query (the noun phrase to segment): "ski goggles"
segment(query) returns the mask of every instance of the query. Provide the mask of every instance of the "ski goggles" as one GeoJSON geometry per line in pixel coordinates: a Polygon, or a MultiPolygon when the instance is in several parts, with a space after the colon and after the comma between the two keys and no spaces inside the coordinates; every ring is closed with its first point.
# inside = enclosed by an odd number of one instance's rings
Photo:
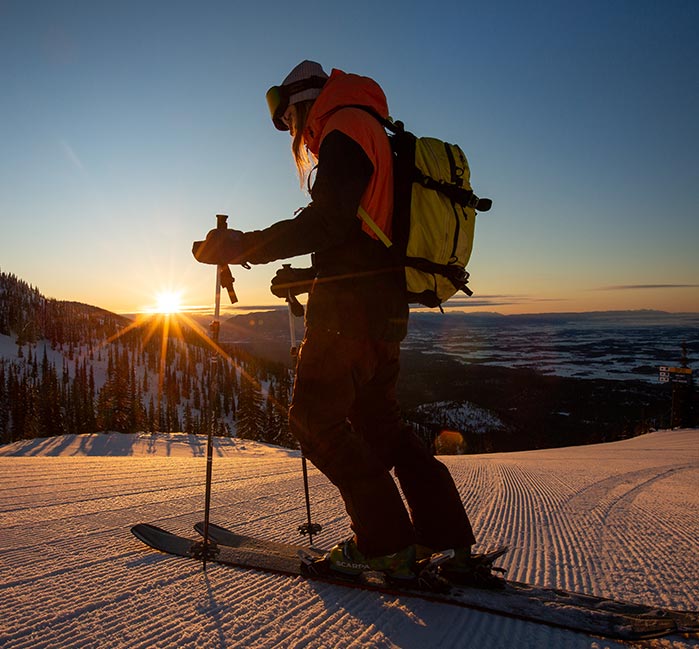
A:
{"type": "Polygon", "coordinates": [[[308,78],[299,80],[286,85],[274,86],[269,89],[266,94],[266,99],[272,120],[275,126],[279,130],[286,131],[290,130],[287,124],[283,121],[283,117],[289,105],[297,101],[291,101],[293,96],[301,93],[306,90],[313,89],[321,89],[325,84],[328,78],[317,76],[312,76],[308,78]]]}

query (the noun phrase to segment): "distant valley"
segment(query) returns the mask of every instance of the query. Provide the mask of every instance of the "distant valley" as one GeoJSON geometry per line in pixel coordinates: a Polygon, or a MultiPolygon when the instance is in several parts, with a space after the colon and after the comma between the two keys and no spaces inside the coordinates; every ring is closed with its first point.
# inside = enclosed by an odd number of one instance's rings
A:
{"type": "MultiPolygon", "coordinates": [[[[0,273],[0,442],[63,433],[163,431],[205,432],[216,421],[217,433],[293,446],[285,419],[293,381],[288,311],[281,308],[236,315],[223,319],[220,340],[229,360],[221,361],[219,379],[211,370],[207,315],[128,319],[88,305],[52,300],[14,276],[0,273]],[[168,345],[163,345],[162,334],[167,331],[168,345]]],[[[405,416],[428,442],[439,445],[441,431],[451,431],[452,446],[436,448],[442,452],[486,452],[581,444],[622,438],[671,425],[672,387],[658,382],[658,366],[679,364],[683,345],[691,368],[699,359],[699,315],[636,311],[595,313],[506,316],[495,314],[419,312],[411,313],[410,332],[404,343],[399,393],[405,416]]],[[[690,390],[683,425],[697,424],[696,390],[690,390]]],[[[303,336],[303,320],[293,321],[297,343],[303,336]]]]}

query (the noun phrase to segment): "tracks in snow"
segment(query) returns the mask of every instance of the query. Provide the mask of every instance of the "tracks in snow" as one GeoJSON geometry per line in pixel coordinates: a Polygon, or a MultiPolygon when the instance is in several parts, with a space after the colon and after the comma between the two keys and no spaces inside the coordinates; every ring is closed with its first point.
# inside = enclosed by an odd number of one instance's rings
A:
{"type": "MultiPolygon", "coordinates": [[[[0,493],[0,586],[0,646],[16,649],[103,647],[422,647],[503,646],[590,647],[590,640],[571,633],[420,601],[212,565],[204,575],[199,564],[146,551],[127,531],[135,521],[152,521],[180,533],[191,534],[191,525],[202,517],[205,462],[198,458],[58,458],[0,458],[3,489],[0,493]]],[[[446,458],[483,546],[507,543],[513,550],[501,560],[512,579],[681,608],[699,607],[699,514],[696,507],[699,470],[695,436],[669,449],[662,436],[597,448],[551,450],[533,453],[446,458]]],[[[274,540],[298,541],[297,526],[305,521],[300,462],[297,458],[244,456],[214,460],[213,521],[274,540]]],[[[313,468],[310,473],[314,518],[325,526],[318,545],[327,547],[350,532],[334,488],[313,468]]]]}
{"type": "Polygon", "coordinates": [[[527,454],[490,455],[487,472],[479,458],[447,460],[467,504],[471,490],[487,496],[479,501],[472,498],[470,515],[482,546],[510,545],[511,551],[501,561],[511,579],[605,596],[621,597],[681,608],[685,603],[686,588],[699,590],[699,553],[696,490],[699,485],[699,462],[683,457],[671,464],[640,468],[633,462],[608,463],[602,466],[571,467],[569,474],[562,473],[558,462],[526,461],[527,454]]]}

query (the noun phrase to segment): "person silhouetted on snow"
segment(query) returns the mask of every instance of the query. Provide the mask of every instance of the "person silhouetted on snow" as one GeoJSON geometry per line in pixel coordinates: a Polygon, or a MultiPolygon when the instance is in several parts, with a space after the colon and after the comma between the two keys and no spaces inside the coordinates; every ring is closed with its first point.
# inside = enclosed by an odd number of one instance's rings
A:
{"type": "MultiPolygon", "coordinates": [[[[302,183],[317,160],[315,179],[310,190],[312,202],[292,219],[280,221],[261,231],[210,230],[203,245],[194,247],[196,260],[210,264],[261,264],[313,252],[314,259],[306,316],[306,333],[299,352],[288,422],[306,457],[340,490],[355,536],[333,547],[327,557],[331,569],[352,575],[368,570],[379,570],[396,579],[413,579],[416,552],[456,548],[456,557],[447,568],[452,573],[467,571],[474,534],[449,470],[435,458],[401,418],[396,392],[400,345],[407,332],[408,310],[404,271],[356,213],[361,205],[390,238],[392,231],[393,195],[393,159],[389,140],[379,121],[356,105],[369,108],[385,119],[389,113],[384,91],[370,78],[333,70],[329,77],[318,63],[303,60],[281,83],[267,91],[267,100],[275,128],[290,132],[294,157],[302,183]],[[391,472],[393,468],[408,504],[407,510],[391,472]]],[[[272,292],[282,297],[302,289],[286,282],[280,272],[273,282],[272,292]]]]}

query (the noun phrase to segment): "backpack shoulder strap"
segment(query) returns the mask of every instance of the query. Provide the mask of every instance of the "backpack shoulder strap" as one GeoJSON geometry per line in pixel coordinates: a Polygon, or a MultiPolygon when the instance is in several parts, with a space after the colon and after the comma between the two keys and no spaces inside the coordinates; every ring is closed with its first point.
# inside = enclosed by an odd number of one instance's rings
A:
{"type": "Polygon", "coordinates": [[[387,130],[395,134],[404,131],[404,124],[400,121],[395,122],[389,118],[385,118],[373,109],[365,105],[351,104],[344,105],[340,108],[353,108],[361,110],[372,116],[387,130]]]}
{"type": "Polygon", "coordinates": [[[360,217],[367,225],[382,243],[389,249],[393,244],[387,236],[379,227],[366,210],[360,205],[358,209],[358,214],[360,217]]]}
{"type": "MultiPolygon", "coordinates": [[[[353,108],[361,110],[367,113],[373,117],[385,128],[393,133],[401,132],[403,126],[401,122],[395,124],[389,119],[384,118],[375,111],[367,106],[361,105],[350,104],[348,105],[343,105],[342,108],[353,108]]],[[[360,205],[358,209],[358,215],[377,237],[387,248],[391,248],[393,243],[383,231],[379,227],[368,212],[360,205]]]]}

